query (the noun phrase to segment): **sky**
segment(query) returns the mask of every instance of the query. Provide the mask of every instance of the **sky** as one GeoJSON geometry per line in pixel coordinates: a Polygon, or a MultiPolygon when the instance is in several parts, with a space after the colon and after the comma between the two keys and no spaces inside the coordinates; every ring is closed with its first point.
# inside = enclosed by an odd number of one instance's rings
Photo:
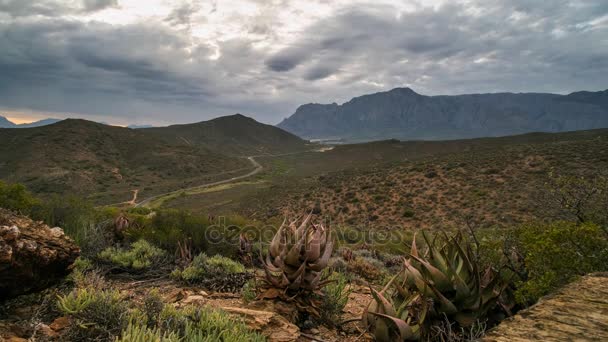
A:
{"type": "Polygon", "coordinates": [[[161,125],[202,121],[218,116],[242,113],[265,123],[276,124],[305,103],[342,103],[356,96],[408,86],[419,93],[429,95],[498,92],[542,92],[565,93],[580,90],[598,91],[608,88],[608,0],[432,0],[305,0],[0,0],[0,114],[20,123],[50,117],[78,117],[120,125],[135,124],[161,125]]]}

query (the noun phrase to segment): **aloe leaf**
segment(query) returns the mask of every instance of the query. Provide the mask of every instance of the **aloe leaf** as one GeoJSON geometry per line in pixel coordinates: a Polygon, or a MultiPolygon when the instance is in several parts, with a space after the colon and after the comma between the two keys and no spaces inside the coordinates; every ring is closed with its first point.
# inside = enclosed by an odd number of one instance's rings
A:
{"type": "Polygon", "coordinates": [[[382,312],[387,314],[391,316],[396,316],[396,312],[393,306],[390,302],[385,296],[374,289],[370,287],[371,293],[374,298],[379,304],[382,312]]]}
{"type": "Polygon", "coordinates": [[[400,319],[393,317],[389,315],[378,313],[371,313],[374,315],[378,316],[382,318],[386,321],[391,322],[397,329],[398,334],[397,339],[393,339],[392,341],[403,341],[411,339],[413,336],[413,332],[411,327],[404,321],[400,319]]]}

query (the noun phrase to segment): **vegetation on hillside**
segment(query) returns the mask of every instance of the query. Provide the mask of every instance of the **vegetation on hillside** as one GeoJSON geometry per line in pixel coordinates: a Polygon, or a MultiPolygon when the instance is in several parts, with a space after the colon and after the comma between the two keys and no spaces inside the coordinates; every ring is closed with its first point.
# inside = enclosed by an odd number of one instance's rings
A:
{"type": "MultiPolygon", "coordinates": [[[[0,206],[62,228],[81,246],[82,254],[69,278],[52,292],[35,299],[41,322],[48,317],[66,316],[72,324],[61,334],[71,339],[166,341],[263,339],[234,317],[215,309],[168,304],[166,298],[178,298],[187,288],[208,291],[240,293],[246,305],[275,305],[284,317],[306,332],[321,326],[347,334],[346,324],[353,324],[352,306],[362,301],[366,309],[361,327],[368,328],[378,341],[429,340],[457,341],[478,338],[489,327],[586,273],[608,271],[608,196],[606,136],[595,133],[566,135],[555,141],[544,136],[540,141],[500,144],[471,151],[464,150],[392,163],[310,177],[296,176],[299,180],[283,187],[272,182],[289,179],[289,160],[277,174],[263,175],[276,193],[272,201],[263,196],[249,203],[253,211],[275,205],[276,209],[250,216],[225,216],[175,209],[99,208],[78,197],[37,197],[20,184],[0,182],[0,206]],[[141,295],[124,296],[135,287],[160,280],[177,292],[144,300],[141,295]],[[281,223],[282,209],[307,216],[281,223]],[[295,189],[289,196],[279,191],[295,189]],[[364,219],[375,224],[361,225],[364,219]],[[287,198],[284,206],[276,204],[287,198]]],[[[22,304],[17,298],[0,309],[0,317],[22,304]]],[[[388,153],[402,143],[388,142],[388,153]]]]}

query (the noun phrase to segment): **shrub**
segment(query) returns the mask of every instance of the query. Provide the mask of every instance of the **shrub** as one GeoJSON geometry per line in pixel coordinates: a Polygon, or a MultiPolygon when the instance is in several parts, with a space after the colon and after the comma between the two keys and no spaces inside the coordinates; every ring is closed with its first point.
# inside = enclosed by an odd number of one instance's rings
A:
{"type": "Polygon", "coordinates": [[[191,264],[182,270],[178,269],[174,270],[171,276],[188,284],[197,284],[212,290],[236,292],[241,290],[246,281],[253,276],[245,271],[245,267],[240,263],[223,256],[217,255],[209,258],[205,253],[201,253],[194,258],[191,264]]]}
{"type": "Polygon", "coordinates": [[[202,308],[188,307],[181,309],[162,303],[158,294],[154,293],[144,303],[143,312],[138,309],[129,309],[129,303],[115,291],[97,291],[93,289],[78,289],[67,295],[58,297],[57,305],[61,313],[65,315],[72,321],[62,338],[71,341],[163,342],[196,341],[232,342],[241,341],[265,341],[263,336],[252,331],[241,321],[232,319],[227,313],[206,307],[202,308]]]}
{"type": "Polygon", "coordinates": [[[102,211],[97,211],[92,204],[81,198],[74,196],[55,196],[44,202],[41,207],[33,211],[32,217],[43,221],[50,226],[57,226],[62,228],[66,234],[74,239],[79,245],[83,242],[88,230],[95,226],[96,223],[104,219],[102,211]]]}
{"type": "Polygon", "coordinates": [[[58,309],[72,320],[74,324],[69,325],[64,337],[68,340],[99,340],[110,341],[119,334],[122,329],[126,327],[128,320],[128,305],[117,291],[97,291],[93,289],[78,289],[65,296],[59,296],[57,303],[58,309]]]}
{"type": "Polygon", "coordinates": [[[385,269],[384,264],[380,261],[374,258],[370,257],[357,257],[348,263],[347,268],[349,272],[354,274],[364,279],[372,281],[382,279],[384,274],[385,269]]]}
{"type": "Polygon", "coordinates": [[[180,342],[181,340],[177,334],[173,333],[161,333],[158,329],[150,328],[140,325],[130,323],[125,330],[122,331],[120,338],[116,338],[116,342],[180,342]]]}
{"type": "Polygon", "coordinates": [[[137,271],[147,269],[151,267],[160,265],[166,256],[166,252],[152,245],[144,240],[139,240],[131,245],[131,249],[127,250],[120,249],[115,247],[111,247],[103,251],[99,254],[99,258],[104,261],[109,262],[114,265],[129,270],[133,270],[137,271]]]}
{"type": "Polygon", "coordinates": [[[247,303],[251,302],[255,300],[257,296],[257,285],[255,279],[250,279],[250,280],[246,282],[243,286],[241,291],[241,295],[243,299],[244,302],[247,303]]]}
{"type": "Polygon", "coordinates": [[[134,212],[130,211],[128,215],[129,220],[136,223],[125,233],[130,240],[144,239],[166,250],[173,250],[179,242],[190,241],[193,249],[197,251],[204,251],[211,255],[219,254],[224,256],[233,257],[238,254],[238,238],[241,231],[251,225],[249,221],[238,216],[232,216],[219,218],[214,222],[210,221],[208,216],[198,215],[182,210],[170,209],[155,210],[155,215],[148,215],[138,211],[134,212]],[[208,231],[211,227],[216,232],[220,239],[210,241],[208,231]]]}
{"type": "Polygon", "coordinates": [[[339,319],[345,306],[346,306],[351,290],[347,290],[346,288],[349,282],[346,276],[340,273],[334,272],[328,277],[329,283],[322,289],[323,295],[321,309],[320,311],[322,320],[329,326],[334,326],[339,319]]]}
{"type": "Polygon", "coordinates": [[[403,213],[403,217],[406,218],[411,218],[415,216],[415,212],[411,209],[405,209],[403,213]]]}
{"type": "Polygon", "coordinates": [[[520,284],[516,293],[517,300],[521,303],[533,303],[540,297],[565,284],[577,277],[591,272],[608,271],[608,239],[605,233],[599,226],[589,223],[578,224],[570,222],[555,222],[548,224],[531,224],[523,226],[516,231],[516,237],[524,255],[528,279],[520,284]]]}
{"type": "Polygon", "coordinates": [[[21,184],[8,184],[0,181],[0,207],[18,212],[25,215],[30,215],[33,208],[41,203],[21,184]]]}
{"type": "Polygon", "coordinates": [[[172,306],[165,305],[155,328],[148,328],[145,335],[155,337],[151,341],[158,340],[164,333],[165,336],[176,335],[180,337],[180,341],[215,341],[220,342],[253,341],[265,341],[265,338],[261,335],[252,331],[242,322],[234,319],[224,312],[206,307],[199,308],[190,306],[182,309],[178,309],[172,306]]]}

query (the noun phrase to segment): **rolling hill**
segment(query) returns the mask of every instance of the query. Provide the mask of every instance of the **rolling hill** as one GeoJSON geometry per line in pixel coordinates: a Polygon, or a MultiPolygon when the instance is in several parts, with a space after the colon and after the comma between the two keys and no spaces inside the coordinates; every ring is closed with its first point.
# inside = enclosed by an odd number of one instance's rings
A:
{"type": "Polygon", "coordinates": [[[83,120],[69,119],[47,126],[25,129],[0,129],[0,179],[7,181],[24,183],[33,191],[39,194],[72,193],[87,196],[95,194],[107,194],[96,197],[96,201],[116,199],[129,200],[128,192],[133,188],[147,191],[178,188],[184,185],[195,183],[214,175],[220,175],[231,170],[246,169],[252,167],[245,159],[223,155],[199,145],[171,143],[159,138],[153,134],[126,128],[105,125],[83,120]]]}
{"type": "Polygon", "coordinates": [[[608,127],[608,90],[597,92],[577,92],[567,95],[535,93],[510,93],[478,94],[451,96],[427,96],[419,94],[409,88],[397,88],[387,92],[383,92],[357,97],[341,105],[335,104],[308,104],[299,107],[294,114],[282,121],[278,126],[301,137],[312,139],[343,139],[349,141],[361,141],[378,140],[394,138],[402,140],[420,139],[437,140],[514,135],[531,132],[560,132],[608,127]]]}
{"type": "Polygon", "coordinates": [[[235,114],[197,123],[155,128],[144,128],[140,131],[158,136],[171,143],[190,146],[203,146],[211,150],[231,155],[246,155],[279,154],[305,150],[308,142],[277,127],[260,123],[253,119],[240,114],[235,114]]]}

